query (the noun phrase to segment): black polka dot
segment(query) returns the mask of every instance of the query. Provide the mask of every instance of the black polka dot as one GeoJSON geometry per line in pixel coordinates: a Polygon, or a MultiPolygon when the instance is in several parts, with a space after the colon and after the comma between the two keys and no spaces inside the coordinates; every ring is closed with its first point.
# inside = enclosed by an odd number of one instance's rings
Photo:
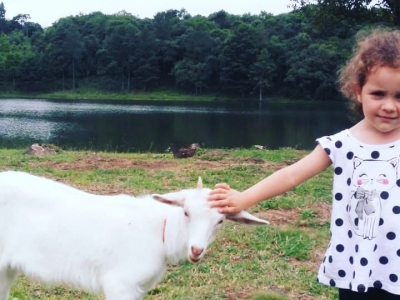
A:
{"type": "Polygon", "coordinates": [[[396,181],[396,185],[399,187],[400,187],[400,179],[396,181]]]}
{"type": "Polygon", "coordinates": [[[383,256],[379,258],[379,262],[384,265],[386,265],[388,262],[388,258],[384,256],[383,256]]]}
{"type": "Polygon", "coordinates": [[[356,244],[355,249],[355,250],[357,254],[359,250],[359,246],[357,245],[356,244]]]}
{"type": "Polygon", "coordinates": [[[389,232],[386,237],[388,238],[386,239],[393,240],[396,238],[396,234],[393,232],[389,232]]]}
{"type": "Polygon", "coordinates": [[[328,148],[326,148],[324,149],[327,154],[330,155],[331,154],[331,150],[328,148]]]}
{"type": "Polygon", "coordinates": [[[346,272],[343,270],[339,270],[338,275],[343,278],[344,277],[346,276],[346,272]]]}
{"type": "Polygon", "coordinates": [[[332,279],[330,281],[330,286],[335,287],[336,285],[335,281],[332,279]]]}
{"type": "Polygon", "coordinates": [[[340,227],[341,226],[342,226],[344,222],[343,221],[342,219],[337,219],[335,222],[336,225],[340,227]]]}
{"type": "Polygon", "coordinates": [[[359,220],[358,218],[355,218],[354,221],[355,226],[358,226],[359,220]]]}
{"type": "Polygon", "coordinates": [[[362,293],[366,291],[366,287],[364,285],[360,284],[359,286],[358,284],[357,291],[361,293],[362,293]]]}
{"type": "Polygon", "coordinates": [[[400,214],[400,207],[399,206],[395,206],[394,208],[393,206],[393,213],[396,214],[400,214]]]}
{"type": "Polygon", "coordinates": [[[376,245],[378,244],[375,244],[373,252],[374,251],[375,252],[376,251],[378,246],[376,245]]]}
{"type": "Polygon", "coordinates": [[[337,148],[341,148],[343,144],[342,143],[341,141],[337,141],[336,143],[335,141],[335,147],[337,148]]]}
{"type": "Polygon", "coordinates": [[[353,279],[355,279],[355,275],[356,275],[355,271],[353,271],[353,279]]]}
{"type": "Polygon", "coordinates": [[[340,193],[336,193],[335,195],[335,199],[339,201],[343,199],[343,195],[340,193]]]}
{"type": "Polygon", "coordinates": [[[398,250],[397,250],[396,254],[398,254],[396,255],[400,257],[400,249],[398,250]]]}
{"type": "Polygon", "coordinates": [[[333,261],[333,257],[331,256],[330,255],[328,259],[329,263],[332,263],[333,261]]]}
{"type": "Polygon", "coordinates": [[[389,197],[389,193],[386,191],[382,191],[384,192],[381,192],[380,196],[383,200],[387,200],[389,197]]]}
{"type": "Polygon", "coordinates": [[[398,276],[395,274],[391,274],[390,273],[389,278],[391,282],[397,282],[398,280],[398,276]]]}
{"type": "Polygon", "coordinates": [[[347,181],[347,185],[350,186],[351,184],[351,178],[348,178],[347,181]]]}
{"type": "Polygon", "coordinates": [[[373,151],[371,154],[371,157],[374,159],[378,159],[380,155],[381,154],[377,151],[373,151]]]}
{"type": "Polygon", "coordinates": [[[365,258],[361,258],[360,262],[361,266],[367,266],[368,264],[368,260],[365,258]]]}
{"type": "Polygon", "coordinates": [[[370,278],[372,274],[372,270],[370,270],[369,275],[370,278]]]}
{"type": "Polygon", "coordinates": [[[343,171],[341,167],[336,167],[334,171],[336,175],[338,175],[342,174],[343,171]]]}
{"type": "Polygon", "coordinates": [[[354,262],[354,258],[351,256],[350,255],[349,261],[352,266],[354,262]]]}
{"type": "Polygon", "coordinates": [[[381,218],[380,217],[379,226],[382,226],[384,224],[384,220],[381,218]]]}
{"type": "Polygon", "coordinates": [[[350,229],[348,232],[348,237],[351,238],[352,238],[352,232],[350,229]]]}
{"type": "Polygon", "coordinates": [[[347,155],[347,159],[351,160],[352,158],[353,160],[354,154],[353,152],[352,152],[348,152],[347,155]]]}
{"type": "Polygon", "coordinates": [[[340,244],[336,246],[336,250],[339,252],[343,252],[344,250],[344,246],[340,244]]]}
{"type": "Polygon", "coordinates": [[[373,284],[374,288],[381,289],[382,287],[382,282],[380,281],[375,281],[373,284]]]}

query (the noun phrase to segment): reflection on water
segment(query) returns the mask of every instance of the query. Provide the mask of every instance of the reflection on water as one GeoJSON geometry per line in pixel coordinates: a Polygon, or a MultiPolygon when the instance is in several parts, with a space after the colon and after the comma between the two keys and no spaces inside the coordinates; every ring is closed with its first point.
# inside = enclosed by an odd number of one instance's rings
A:
{"type": "Polygon", "coordinates": [[[177,145],[187,145],[195,141],[208,148],[250,147],[255,144],[263,145],[273,149],[284,147],[294,147],[308,150],[315,146],[315,139],[320,136],[334,133],[351,125],[346,108],[339,105],[306,105],[280,104],[245,102],[168,102],[144,101],[138,102],[108,101],[89,102],[79,101],[64,101],[9,99],[0,101],[0,147],[26,146],[35,142],[55,144],[67,149],[86,149],[110,151],[162,151],[172,144],[177,145]]]}

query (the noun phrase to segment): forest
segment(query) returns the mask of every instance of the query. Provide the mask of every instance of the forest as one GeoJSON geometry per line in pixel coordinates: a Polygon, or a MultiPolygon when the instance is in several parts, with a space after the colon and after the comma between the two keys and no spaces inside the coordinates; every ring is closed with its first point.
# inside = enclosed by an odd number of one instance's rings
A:
{"type": "Polygon", "coordinates": [[[342,99],[337,89],[337,72],[351,54],[357,32],[381,26],[395,28],[400,26],[400,1],[394,0],[379,1],[363,0],[291,0],[291,12],[274,16],[269,13],[233,15],[222,10],[206,16],[188,14],[184,9],[158,12],[154,17],[141,19],[125,11],[110,15],[97,12],[61,18],[45,29],[30,20],[29,11],[11,17],[7,16],[6,3],[0,2],[0,92],[9,91],[32,93],[66,90],[73,91],[83,88],[91,88],[104,92],[128,93],[168,89],[178,90],[193,95],[209,94],[216,98],[220,95],[243,99],[267,100],[272,97],[282,97],[290,99],[330,101],[342,99]]]}

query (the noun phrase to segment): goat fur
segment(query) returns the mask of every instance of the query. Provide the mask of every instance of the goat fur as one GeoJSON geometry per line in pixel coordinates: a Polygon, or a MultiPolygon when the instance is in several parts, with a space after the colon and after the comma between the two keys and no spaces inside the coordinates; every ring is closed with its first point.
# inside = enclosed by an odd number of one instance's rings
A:
{"type": "MultiPolygon", "coordinates": [[[[163,195],[156,194],[137,197],[125,195],[104,196],[91,194],[55,181],[21,172],[8,171],[0,173],[0,300],[7,300],[14,278],[20,273],[43,282],[58,285],[65,285],[92,293],[105,295],[106,300],[131,300],[142,299],[145,293],[155,287],[165,273],[167,264],[174,264],[183,259],[188,258],[192,261],[199,261],[204,255],[207,248],[214,238],[220,224],[226,217],[208,206],[207,197],[210,190],[202,187],[200,178],[197,188],[180,191],[163,195]]],[[[246,223],[263,224],[269,223],[243,212],[228,218],[246,223]]]]}

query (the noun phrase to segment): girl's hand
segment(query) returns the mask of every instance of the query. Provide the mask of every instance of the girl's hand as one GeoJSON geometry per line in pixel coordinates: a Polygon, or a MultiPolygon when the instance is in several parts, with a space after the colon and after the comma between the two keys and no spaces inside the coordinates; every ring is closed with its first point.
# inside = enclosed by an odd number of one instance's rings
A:
{"type": "Polygon", "coordinates": [[[216,185],[214,189],[211,191],[208,199],[209,201],[210,207],[219,207],[219,212],[225,214],[230,214],[237,213],[244,209],[241,200],[241,192],[234,189],[231,189],[229,185],[225,183],[221,183],[216,185]]]}

